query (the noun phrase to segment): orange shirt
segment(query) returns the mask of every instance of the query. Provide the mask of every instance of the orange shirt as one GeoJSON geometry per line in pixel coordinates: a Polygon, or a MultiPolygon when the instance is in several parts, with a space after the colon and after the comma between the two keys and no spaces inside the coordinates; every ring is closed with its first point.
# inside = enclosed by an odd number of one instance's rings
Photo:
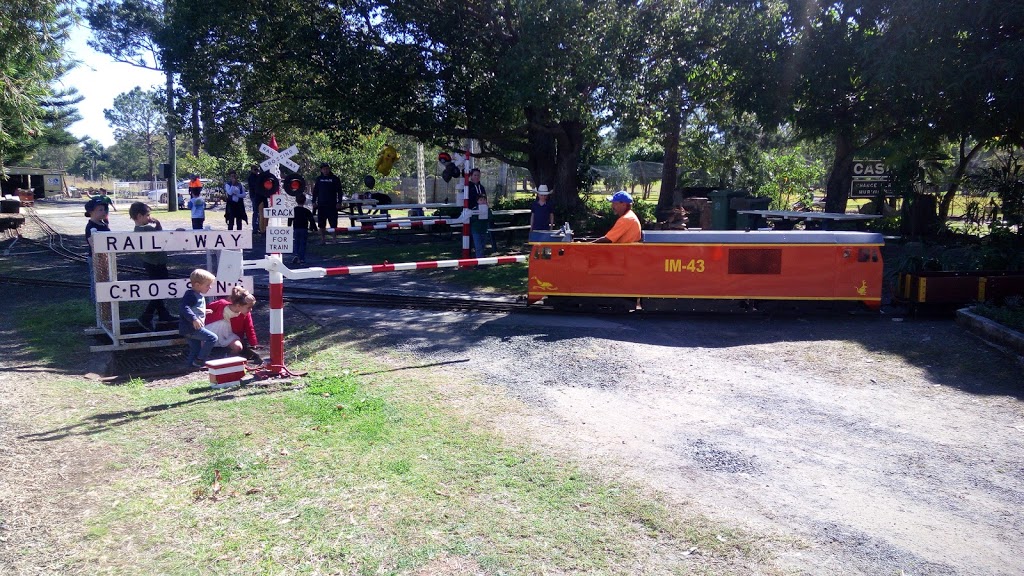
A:
{"type": "Polygon", "coordinates": [[[640,221],[633,212],[630,210],[617,219],[613,226],[605,236],[613,243],[631,243],[640,242],[642,238],[640,221]]]}

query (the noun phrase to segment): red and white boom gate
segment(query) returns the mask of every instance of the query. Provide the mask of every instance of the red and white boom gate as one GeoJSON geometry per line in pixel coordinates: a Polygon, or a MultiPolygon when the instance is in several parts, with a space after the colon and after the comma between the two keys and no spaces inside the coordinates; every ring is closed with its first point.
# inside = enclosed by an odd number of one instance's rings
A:
{"type": "Polygon", "coordinates": [[[312,279],[334,276],[427,269],[459,268],[489,265],[497,265],[527,262],[528,255],[521,255],[466,259],[377,264],[378,265],[344,266],[327,268],[313,267],[292,270],[284,264],[281,255],[273,254],[259,260],[243,260],[241,252],[223,251],[217,275],[229,278],[240,277],[243,270],[266,270],[269,276],[270,342],[270,363],[265,368],[269,376],[281,377],[295,375],[285,366],[284,353],[284,326],[283,307],[284,279],[312,279]]]}

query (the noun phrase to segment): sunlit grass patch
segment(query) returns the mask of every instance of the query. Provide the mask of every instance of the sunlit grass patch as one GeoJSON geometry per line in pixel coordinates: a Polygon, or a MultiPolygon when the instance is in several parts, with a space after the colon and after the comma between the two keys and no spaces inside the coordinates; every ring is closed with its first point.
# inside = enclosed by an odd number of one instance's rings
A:
{"type": "Polygon", "coordinates": [[[30,350],[41,357],[44,361],[51,362],[66,360],[68,356],[87,351],[86,342],[82,335],[84,329],[95,323],[95,309],[93,304],[83,299],[72,299],[50,304],[44,304],[33,306],[20,306],[15,308],[15,314],[19,335],[28,341],[30,350]]]}
{"type": "Polygon", "coordinates": [[[71,386],[61,391],[71,405],[86,400],[94,409],[74,412],[87,426],[72,430],[92,442],[106,443],[118,457],[106,467],[110,479],[89,488],[97,494],[88,518],[78,526],[75,562],[108,572],[197,573],[323,573],[372,574],[430,573],[452,562],[470,571],[500,574],[571,573],[688,573],[703,563],[691,549],[720,558],[747,553],[751,538],[681,511],[634,486],[612,482],[522,445],[508,442],[459,411],[452,401],[470,396],[482,418],[513,401],[486,387],[476,387],[436,373],[396,371],[361,353],[355,343],[325,346],[313,330],[301,366],[313,370],[310,376],[287,385],[249,386],[229,392],[208,391],[202,386],[172,388],[71,386]]]}

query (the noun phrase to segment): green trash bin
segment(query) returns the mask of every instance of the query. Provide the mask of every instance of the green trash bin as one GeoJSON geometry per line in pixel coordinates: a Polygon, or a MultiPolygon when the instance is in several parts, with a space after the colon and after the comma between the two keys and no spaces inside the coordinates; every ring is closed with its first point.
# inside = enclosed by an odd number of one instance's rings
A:
{"type": "Polygon", "coordinates": [[[747,192],[740,190],[718,190],[707,193],[712,205],[711,229],[716,230],[732,230],[736,228],[736,211],[730,205],[732,199],[747,196],[747,192]]]}
{"type": "MultiPolygon", "coordinates": [[[[771,203],[771,197],[752,197],[746,198],[735,199],[731,201],[731,206],[737,210],[768,210],[771,203]]],[[[763,216],[754,214],[736,214],[736,229],[741,230],[756,230],[766,226],[766,221],[763,216]]]]}

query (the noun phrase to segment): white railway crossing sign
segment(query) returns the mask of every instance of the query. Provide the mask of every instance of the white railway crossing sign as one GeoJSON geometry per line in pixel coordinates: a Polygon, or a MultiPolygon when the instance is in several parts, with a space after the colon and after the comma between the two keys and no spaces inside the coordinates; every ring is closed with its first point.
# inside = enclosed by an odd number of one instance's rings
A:
{"type": "Polygon", "coordinates": [[[274,194],[270,200],[270,207],[263,208],[263,215],[268,218],[294,218],[294,208],[296,205],[294,198],[286,194],[274,194]]]}
{"type": "MultiPolygon", "coordinates": [[[[181,298],[188,289],[192,288],[189,278],[181,279],[153,280],[122,280],[111,282],[96,282],[96,301],[101,302],[123,302],[159,299],[181,298]]],[[[230,295],[234,285],[241,285],[251,292],[253,288],[253,277],[246,276],[232,282],[216,280],[206,296],[209,297],[230,295]]]]}
{"type": "Polygon", "coordinates": [[[295,145],[280,151],[275,150],[265,143],[260,146],[260,152],[269,157],[264,161],[260,165],[263,170],[279,174],[278,166],[283,166],[295,172],[299,171],[300,166],[289,158],[299,153],[295,145]]]}
{"type": "Polygon", "coordinates": [[[93,252],[98,253],[186,251],[203,250],[252,249],[252,235],[238,231],[184,230],[164,230],[155,232],[103,232],[93,235],[93,252]]]}
{"type": "Polygon", "coordinates": [[[269,225],[266,230],[266,253],[293,253],[293,228],[286,226],[277,226],[269,225]]]}

